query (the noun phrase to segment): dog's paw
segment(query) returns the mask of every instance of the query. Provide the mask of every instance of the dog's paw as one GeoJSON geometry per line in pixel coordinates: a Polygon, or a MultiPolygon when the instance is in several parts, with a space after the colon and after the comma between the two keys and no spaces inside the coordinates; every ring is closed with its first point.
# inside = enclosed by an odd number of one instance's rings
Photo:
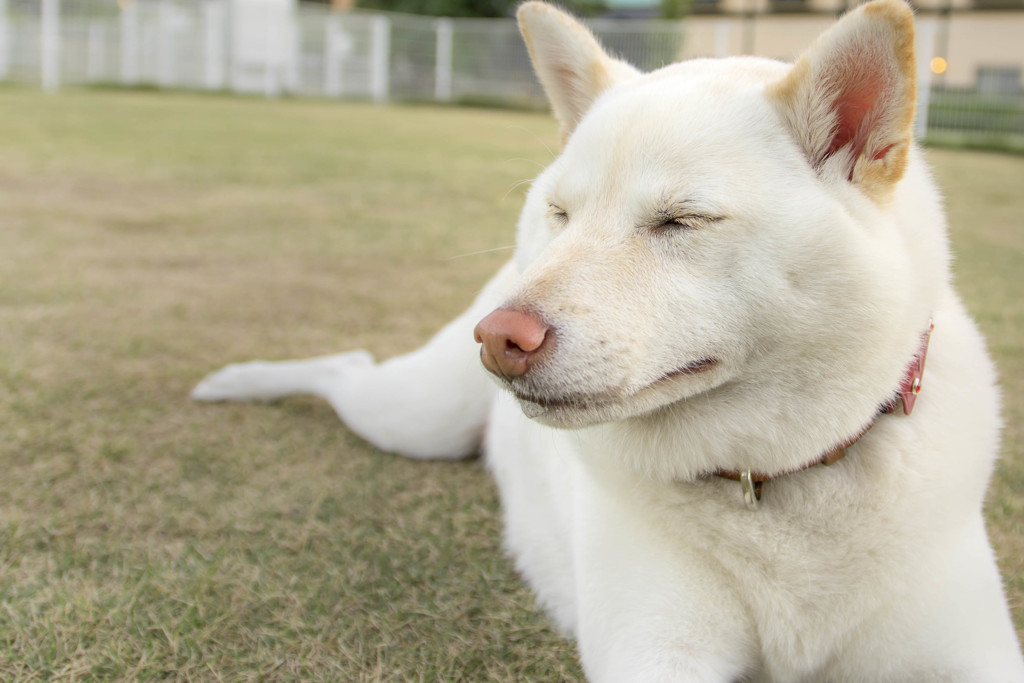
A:
{"type": "Polygon", "coordinates": [[[272,364],[260,361],[231,364],[204,377],[192,391],[191,399],[201,401],[268,401],[278,396],[277,392],[268,392],[265,379],[272,364]]]}
{"type": "Polygon", "coordinates": [[[321,395],[337,382],[344,381],[344,375],[350,371],[371,366],[375,363],[372,355],[365,351],[360,350],[329,356],[297,361],[270,362],[256,361],[229,365],[205,377],[192,391],[191,398],[200,401],[272,401],[287,395],[300,394],[321,395]]]}

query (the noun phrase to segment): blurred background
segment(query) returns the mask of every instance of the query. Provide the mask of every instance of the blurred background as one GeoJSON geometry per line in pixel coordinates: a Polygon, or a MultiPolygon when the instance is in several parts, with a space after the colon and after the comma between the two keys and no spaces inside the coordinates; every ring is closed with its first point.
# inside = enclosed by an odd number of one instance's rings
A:
{"type": "MultiPolygon", "coordinates": [[[[543,107],[542,95],[533,78],[528,58],[510,15],[517,3],[513,0],[336,0],[332,3],[279,0],[0,0],[0,80],[40,84],[48,92],[76,83],[236,92],[250,94],[369,99],[376,101],[427,101],[543,107]]],[[[916,5],[919,95],[918,138],[1024,149],[1024,0],[920,0],[916,5]]],[[[791,60],[848,6],[847,0],[574,0],[569,7],[588,17],[595,32],[615,54],[648,71],[681,58],[751,54],[791,60]]]]}

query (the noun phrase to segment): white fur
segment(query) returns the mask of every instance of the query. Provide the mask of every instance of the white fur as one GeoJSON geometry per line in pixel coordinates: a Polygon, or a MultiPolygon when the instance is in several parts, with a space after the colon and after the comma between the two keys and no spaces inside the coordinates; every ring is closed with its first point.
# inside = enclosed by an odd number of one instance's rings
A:
{"type": "Polygon", "coordinates": [[[586,30],[550,6],[529,2],[519,13],[533,58],[568,138],[563,154],[533,183],[520,221],[518,253],[468,310],[419,351],[378,365],[362,353],[287,363],[233,365],[204,379],[193,395],[200,400],[266,400],[294,392],[324,396],[353,430],[380,447],[418,457],[457,457],[476,451],[486,427],[485,452],[502,494],[508,549],[560,628],[577,639],[587,676],[594,681],[1024,681],[1024,666],[981,515],[982,502],[998,448],[999,408],[994,373],[982,340],[952,288],[941,200],[906,128],[913,108],[904,53],[886,46],[911,30],[898,1],[881,0],[846,17],[808,52],[804,68],[751,58],[686,62],[643,76],[606,56],[586,30]],[[471,334],[475,323],[495,306],[531,311],[553,329],[554,349],[525,376],[502,382],[518,396],[499,391],[480,368],[471,334]],[[737,483],[710,475],[718,468],[779,474],[799,468],[861,430],[896,389],[930,317],[935,323],[921,396],[912,415],[884,415],[840,462],[781,476],[766,484],[759,511],[745,509],[737,483]],[[879,66],[879,106],[857,123],[859,141],[828,153],[844,80],[864,76],[832,68],[855,55],[879,66]],[[715,364],[696,373],[668,373],[709,358],[715,364]]]}

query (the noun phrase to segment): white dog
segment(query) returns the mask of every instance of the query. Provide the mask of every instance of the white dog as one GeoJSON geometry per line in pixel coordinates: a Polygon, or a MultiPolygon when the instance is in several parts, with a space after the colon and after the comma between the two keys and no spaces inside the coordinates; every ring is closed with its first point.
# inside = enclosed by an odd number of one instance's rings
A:
{"type": "Polygon", "coordinates": [[[353,430],[380,448],[417,457],[460,457],[483,447],[504,501],[507,548],[559,626],[577,639],[586,673],[594,681],[1024,681],[1024,665],[984,526],[981,504],[997,452],[999,408],[993,370],[982,339],[950,284],[950,258],[940,198],[912,140],[915,97],[912,14],[900,0],[877,0],[850,13],[819,39],[795,65],[748,57],[682,62],[645,75],[607,55],[584,27],[551,6],[531,1],[519,10],[520,25],[542,84],[563,127],[564,152],[532,185],[519,225],[518,251],[469,309],[419,351],[377,365],[364,351],[296,362],[234,364],[206,378],[193,393],[200,400],[261,400],[300,392],[323,396],[353,430]]]}

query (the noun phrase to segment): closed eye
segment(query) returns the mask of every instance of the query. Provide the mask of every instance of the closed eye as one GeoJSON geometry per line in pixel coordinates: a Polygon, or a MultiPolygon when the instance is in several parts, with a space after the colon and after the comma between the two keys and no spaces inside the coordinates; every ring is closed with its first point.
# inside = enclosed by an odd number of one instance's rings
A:
{"type": "Polygon", "coordinates": [[[553,203],[548,203],[548,215],[557,225],[565,225],[568,221],[568,213],[564,209],[553,203]]]}
{"type": "Polygon", "coordinates": [[[650,229],[656,232],[662,232],[678,230],[694,230],[708,227],[713,224],[724,220],[724,216],[719,216],[703,214],[688,213],[679,215],[662,215],[658,217],[650,223],[650,229]]]}

